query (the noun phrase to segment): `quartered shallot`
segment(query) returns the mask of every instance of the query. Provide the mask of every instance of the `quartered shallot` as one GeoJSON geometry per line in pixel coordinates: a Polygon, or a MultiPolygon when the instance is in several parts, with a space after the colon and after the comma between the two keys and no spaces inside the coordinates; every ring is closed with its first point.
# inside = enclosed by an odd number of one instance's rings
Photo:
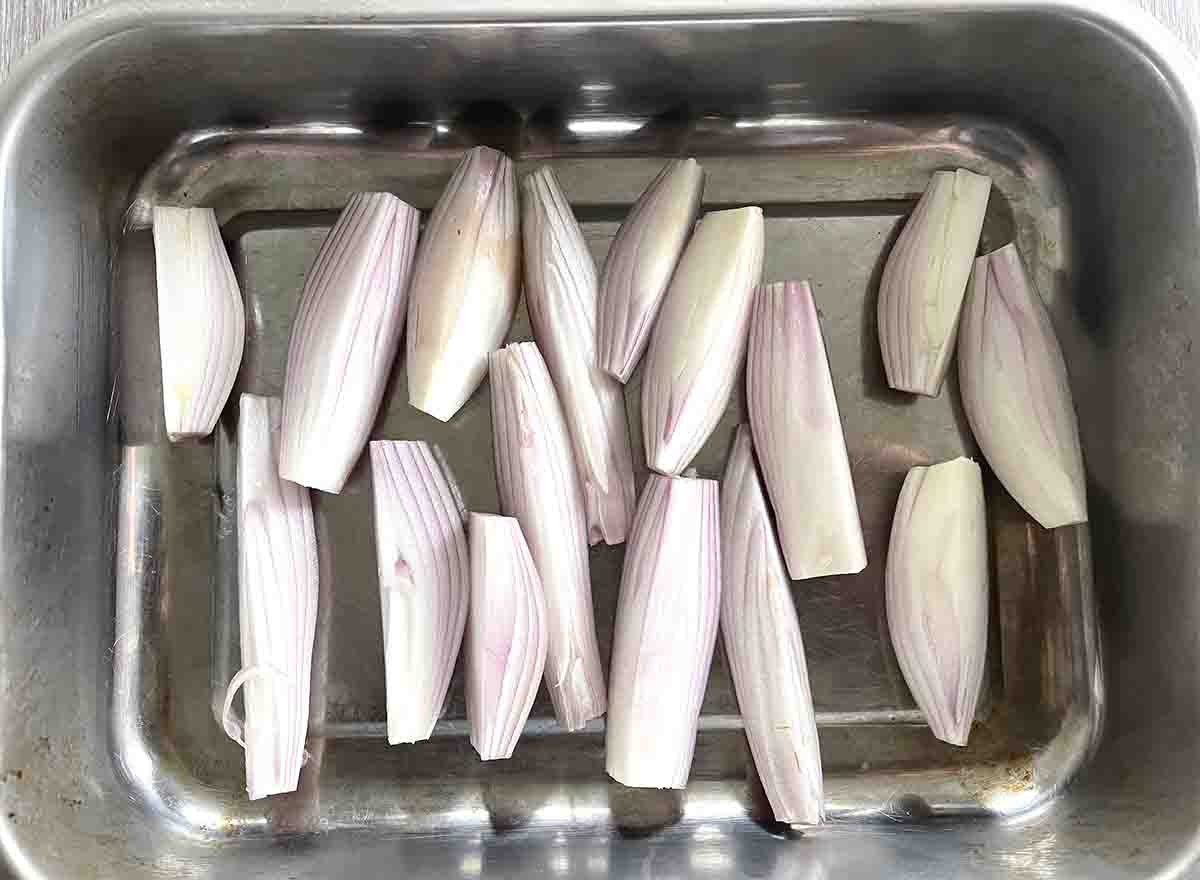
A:
{"type": "Polygon", "coordinates": [[[240,647],[242,667],[228,684],[222,716],[226,733],[245,748],[247,788],[251,800],[296,789],[303,760],[309,711],[309,694],[318,594],[318,559],[313,517],[308,490],[279,477],[281,404],[277,398],[241,395],[237,435],[238,450],[237,483],[240,647]],[[244,686],[245,721],[240,724],[231,713],[234,696],[244,686]]]}
{"type": "Polygon", "coordinates": [[[589,543],[623,543],[635,508],[635,485],[623,386],[596,365],[596,272],[583,235],[552,171],[545,166],[524,178],[522,219],[526,301],[535,336],[557,390],[574,446],[574,454],[584,495],[589,543]]]}
{"type": "Polygon", "coordinates": [[[712,212],[702,217],[675,271],[646,355],[642,391],[642,418],[647,466],[663,474],[680,474],[702,447],[725,410],[744,356],[753,297],[762,270],[764,239],[763,214],[758,206],[712,212]]]}
{"type": "Polygon", "coordinates": [[[1017,249],[1011,244],[977,259],[958,340],[959,378],[964,407],[973,432],[990,466],[1016,501],[1043,527],[1050,528],[1087,521],[1085,479],[1078,429],[1065,363],[1047,311],[1027,274],[1017,249]]]}
{"type": "Polygon", "coordinates": [[[429,738],[442,710],[464,632],[470,586],[468,546],[456,489],[425,441],[372,441],[369,446],[372,473],[377,560],[380,587],[387,700],[388,743],[410,743],[429,738]]]}
{"type": "Polygon", "coordinates": [[[339,493],[369,437],[395,356],[404,320],[408,278],[417,239],[419,215],[413,207],[388,193],[359,193],[350,200],[329,233],[307,275],[289,343],[284,394],[281,475],[290,481],[331,493],[339,493]]]}
{"type": "Polygon", "coordinates": [[[479,385],[487,371],[487,356],[501,344],[512,320],[520,289],[518,211],[515,176],[511,159],[489,147],[474,147],[464,156],[434,209],[421,240],[412,279],[407,334],[407,369],[409,402],[414,407],[445,422],[454,416],[479,385]]]}
{"type": "Polygon", "coordinates": [[[776,541],[754,457],[749,426],[739,427],[721,485],[722,584],[720,622],[726,653],[753,758],[776,820],[789,823],[818,824],[824,818],[822,766],[804,648],[788,579],[776,541]]]}
{"type": "Polygon", "coordinates": [[[547,367],[534,343],[512,344],[491,355],[490,379],[497,477],[502,511],[519,521],[537,567],[545,593],[549,639],[546,681],[560,725],[572,731],[605,713],[606,693],[595,629],[588,564],[588,548],[583,499],[566,425],[547,367]]]}
{"type": "Polygon", "coordinates": [[[890,253],[881,280],[878,304],[878,333],[889,386],[893,388],[927,396],[939,394],[951,360],[967,281],[979,244],[991,183],[990,178],[961,169],[936,172],[890,253]]]}
{"type": "Polygon", "coordinates": [[[245,316],[239,287],[212,208],[154,207],[153,222],[164,415],[168,437],[172,441],[210,435],[230,393],[241,363],[245,336],[245,316]]]}
{"type": "Polygon", "coordinates": [[[696,740],[698,720],[714,648],[721,598],[721,567],[719,486],[712,480],[651,474],[644,488],[627,547],[616,616],[610,676],[611,693],[606,738],[606,770],[612,778],[627,786],[680,789],[686,787],[696,740]]]}
{"type": "Polygon", "coordinates": [[[598,365],[622,382],[627,382],[645,350],[671,278],[698,216],[704,184],[704,172],[695,159],[678,159],[668,162],[640,196],[621,225],[606,258],[600,284],[598,319],[598,365]]]}
{"type": "Polygon", "coordinates": [[[988,585],[986,514],[981,473],[977,463],[963,457],[943,464],[912,468],[904,481],[894,518],[885,575],[887,616],[892,642],[902,673],[916,702],[938,740],[961,746],[967,743],[982,682],[987,645],[988,585]]]}
{"type": "Polygon", "coordinates": [[[471,585],[468,633],[466,641],[466,700],[471,742],[482,760],[508,759],[512,754],[536,696],[547,654],[548,634],[542,584],[517,520],[509,517],[472,513],[469,518],[471,585]]]}
{"type": "Polygon", "coordinates": [[[780,541],[791,577],[799,579],[858,572],[866,566],[867,560],[847,451],[825,347],[812,294],[807,282],[785,282],[760,286],[752,318],[747,363],[747,401],[755,444],[779,527],[780,541]]]}

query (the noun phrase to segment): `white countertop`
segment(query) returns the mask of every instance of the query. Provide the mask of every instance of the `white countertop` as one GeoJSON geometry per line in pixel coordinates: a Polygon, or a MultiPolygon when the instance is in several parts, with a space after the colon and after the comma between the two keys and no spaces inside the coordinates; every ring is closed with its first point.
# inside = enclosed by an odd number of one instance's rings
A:
{"type": "Polygon", "coordinates": [[[1150,11],[1167,24],[1192,49],[1193,53],[1200,54],[1200,0],[1130,0],[1141,7],[1150,11]]]}
{"type": "MultiPolygon", "coordinates": [[[[84,10],[100,4],[104,0],[0,0],[0,75],[7,71],[12,62],[19,57],[48,30],[84,10]]],[[[1193,52],[1200,54],[1200,0],[1127,0],[1152,12],[1186,42],[1193,52]]],[[[330,0],[332,6],[338,1],[330,0]]]]}

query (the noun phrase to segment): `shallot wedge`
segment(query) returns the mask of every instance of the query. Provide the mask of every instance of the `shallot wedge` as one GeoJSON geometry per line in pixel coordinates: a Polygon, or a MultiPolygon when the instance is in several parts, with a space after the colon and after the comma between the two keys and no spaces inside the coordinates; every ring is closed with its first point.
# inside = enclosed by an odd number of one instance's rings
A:
{"type": "Polygon", "coordinates": [[[470,565],[464,524],[450,480],[425,441],[372,441],[369,446],[372,473],[378,574],[380,583],[387,698],[388,743],[411,743],[429,738],[442,710],[464,632],[470,588],[470,565]]]}
{"type": "Polygon", "coordinates": [[[718,484],[711,480],[651,474],[644,488],[627,547],[616,616],[610,677],[611,695],[606,736],[606,770],[611,777],[625,786],[680,789],[686,786],[696,740],[698,720],[714,648],[721,597],[721,559],[718,484]]]}
{"type": "Polygon", "coordinates": [[[279,399],[242,394],[239,408],[237,489],[241,668],[228,685],[222,716],[226,733],[245,748],[247,788],[251,800],[296,789],[303,760],[309,712],[309,696],[318,594],[318,559],[314,523],[308,490],[278,477],[281,407],[279,399]],[[230,712],[235,694],[244,686],[245,724],[239,724],[230,712]]]}
{"type": "Polygon", "coordinates": [[[569,428],[585,502],[589,543],[623,543],[637,502],[623,386],[596,366],[596,272],[583,235],[552,171],[545,166],[524,178],[522,219],[526,301],[537,345],[544,355],[569,428]]]}
{"type": "Polygon", "coordinates": [[[878,330],[883,360],[889,385],[895,389],[927,396],[939,395],[953,352],[967,282],[978,247],[991,185],[990,178],[960,169],[936,172],[891,251],[882,275],[878,304],[878,330]]]}
{"type": "Polygon", "coordinates": [[[283,429],[280,468],[284,479],[327,492],[339,493],[368,440],[396,353],[404,320],[408,278],[417,240],[419,212],[389,193],[361,193],[352,197],[329,233],[307,275],[289,344],[283,402],[283,429]]]}
{"type": "Polygon", "coordinates": [[[670,160],[639,197],[621,225],[607,255],[600,283],[598,319],[598,365],[622,383],[627,382],[645,350],[671,278],[699,213],[704,184],[704,172],[696,159],[670,160]]]}
{"type": "Polygon", "coordinates": [[[829,365],[811,289],[806,281],[765,284],[758,290],[751,325],[747,358],[747,400],[754,441],[778,524],[780,540],[791,578],[801,579],[858,572],[866,567],[867,560],[851,472],[829,365]]]}
{"type": "Polygon", "coordinates": [[[469,622],[466,646],[466,698],[471,742],[482,760],[506,759],[511,757],[537,693],[547,655],[548,635],[542,584],[516,519],[472,512],[469,517],[471,586],[469,622]]]}
{"type": "Polygon", "coordinates": [[[708,213],[701,219],[677,267],[652,336],[643,371],[642,416],[647,466],[668,476],[681,473],[703,446],[725,409],[744,357],[754,291],[759,282],[763,259],[764,233],[762,210],[756,206],[708,213]]]}
{"type": "Polygon", "coordinates": [[[544,674],[560,726],[573,731],[606,712],[606,693],[595,628],[588,564],[588,547],[583,499],[566,425],[547,367],[534,343],[512,344],[491,355],[492,411],[498,486],[502,511],[519,521],[544,586],[550,645],[544,674]]]}
{"type": "Polygon", "coordinates": [[[171,442],[210,435],[232,389],[241,362],[245,337],[245,316],[240,290],[212,208],[154,207],[153,221],[164,414],[167,433],[171,442]]]}
{"type": "Polygon", "coordinates": [[[501,344],[512,321],[520,290],[518,212],[515,176],[511,159],[489,147],[475,147],[466,153],[443,192],[423,234],[412,278],[407,335],[407,374],[410,405],[445,422],[452,418],[477,388],[487,371],[487,356],[501,344]]]}
{"type": "Polygon", "coordinates": [[[788,579],[774,535],[763,489],[756,469],[749,425],[739,427],[722,482],[720,499],[722,556],[721,628],[728,662],[755,765],[777,821],[795,824],[819,824],[824,819],[822,765],[804,648],[788,579]]]}
{"type": "Polygon", "coordinates": [[[986,514],[980,466],[968,459],[961,458],[941,464],[910,469],[903,485],[893,522],[885,577],[887,616],[892,642],[902,673],[916,702],[937,739],[963,747],[967,742],[982,682],[987,648],[988,584],[986,514]]]}
{"type": "Polygon", "coordinates": [[[1026,271],[1016,247],[1010,244],[976,260],[958,344],[959,378],[964,407],[974,434],[990,466],[1013,497],[1042,527],[1051,528],[1087,521],[1085,477],[1077,422],[1064,359],[1047,311],[1026,271]]]}

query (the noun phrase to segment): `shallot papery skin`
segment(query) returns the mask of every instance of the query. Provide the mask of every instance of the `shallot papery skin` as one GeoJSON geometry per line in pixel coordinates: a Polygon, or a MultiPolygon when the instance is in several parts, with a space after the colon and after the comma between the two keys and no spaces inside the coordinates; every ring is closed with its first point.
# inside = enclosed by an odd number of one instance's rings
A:
{"type": "Polygon", "coordinates": [[[510,758],[526,721],[542,677],[548,649],[547,615],[542,584],[519,525],[513,518],[471,512],[469,519],[471,587],[466,654],[466,700],[471,742],[483,761],[510,758]]]}
{"type": "Polygon", "coordinates": [[[222,720],[227,733],[244,746],[248,795],[251,800],[296,789],[303,760],[308,720],[311,671],[318,597],[319,567],[314,523],[308,490],[278,477],[281,407],[279,399],[243,394],[240,399],[237,434],[238,452],[237,491],[241,668],[228,685],[222,720]],[[230,715],[235,693],[244,686],[245,722],[240,726],[230,715]]]}
{"type": "Polygon", "coordinates": [[[438,201],[422,237],[412,278],[407,335],[407,374],[410,405],[445,422],[452,418],[477,388],[486,374],[488,355],[500,346],[512,321],[520,289],[520,249],[516,184],[513,164],[506,155],[488,147],[474,147],[464,156],[438,201]]]}
{"type": "Polygon", "coordinates": [[[1064,358],[1045,306],[1028,275],[1016,247],[1010,244],[976,260],[958,344],[959,380],[963,402],[970,426],[988,463],[1014,499],[1044,528],[1053,528],[1087,521],[1085,474],[1077,422],[1064,358]]]}
{"type": "Polygon", "coordinates": [[[893,522],[885,577],[888,624],[897,660],[917,706],[922,710],[935,737],[950,744],[966,746],[984,673],[988,634],[988,570],[986,512],[980,467],[970,459],[960,458],[943,464],[911,468],[903,484],[893,522]]]}
{"type": "Polygon", "coordinates": [[[240,366],[245,341],[245,316],[240,290],[212,208],[154,207],[153,222],[164,415],[168,437],[172,442],[187,438],[205,437],[211,433],[230,393],[240,366]]]}
{"type": "Polygon", "coordinates": [[[936,172],[891,251],[882,275],[878,304],[878,330],[883,360],[889,385],[895,389],[927,396],[939,395],[953,353],[967,281],[978,248],[991,186],[990,178],[961,169],[936,172]]]}
{"type": "Polygon", "coordinates": [[[387,697],[388,743],[411,743],[429,738],[442,710],[464,632],[470,588],[470,569],[467,539],[454,488],[427,443],[420,441],[372,441],[369,446],[372,473],[377,560],[380,587],[387,697]]]}
{"type": "Polygon", "coordinates": [[[534,335],[555,384],[573,443],[574,455],[584,495],[589,543],[623,543],[637,502],[623,386],[596,366],[596,272],[582,233],[552,171],[545,166],[524,178],[522,224],[524,244],[525,296],[534,335]]]}
{"type": "Polygon", "coordinates": [[[639,197],[620,227],[607,255],[600,283],[598,317],[598,365],[622,383],[627,382],[644,353],[670,281],[699,213],[705,178],[704,172],[696,159],[670,160],[639,197]]]}
{"type": "Polygon", "coordinates": [[[307,275],[289,343],[283,401],[283,429],[280,468],[284,479],[331,493],[339,493],[368,440],[396,354],[404,319],[407,286],[418,234],[419,211],[389,193],[361,193],[352,197],[331,229],[307,275]]]}
{"type": "Polygon", "coordinates": [[[568,730],[577,730],[606,711],[606,693],[595,628],[588,563],[588,547],[583,499],[566,425],[546,364],[534,343],[511,344],[491,355],[491,398],[497,477],[502,512],[519,520],[545,590],[550,645],[544,674],[559,724],[568,730]]]}
{"type": "Polygon", "coordinates": [[[681,473],[703,446],[725,409],[744,358],[754,292],[762,271],[764,239],[763,214],[757,206],[708,213],[699,222],[674,274],[654,331],[643,369],[642,418],[646,458],[649,468],[669,476],[681,473]]]}
{"type": "Polygon", "coordinates": [[[812,293],[808,282],[781,282],[759,287],[752,319],[747,360],[747,401],[755,444],[778,525],[780,538],[790,577],[800,579],[858,572],[866,568],[867,560],[848,456],[824,342],[812,293]]]}
{"type": "Polygon", "coordinates": [[[749,425],[739,427],[721,485],[722,586],[720,622],[727,659],[755,765],[776,820],[796,824],[820,824],[824,818],[823,783],[820,751],[804,648],[788,579],[776,540],[755,462],[749,425]]]}
{"type": "Polygon", "coordinates": [[[606,771],[614,779],[625,786],[680,789],[686,787],[696,740],[698,720],[713,654],[721,599],[721,566],[719,486],[712,480],[651,474],[644,488],[628,542],[617,609],[610,675],[610,698],[606,742],[606,771]]]}

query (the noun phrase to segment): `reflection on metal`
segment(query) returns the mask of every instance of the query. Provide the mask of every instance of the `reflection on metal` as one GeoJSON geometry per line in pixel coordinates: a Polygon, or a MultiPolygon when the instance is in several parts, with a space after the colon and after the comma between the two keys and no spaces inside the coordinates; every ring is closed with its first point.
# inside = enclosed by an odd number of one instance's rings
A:
{"type": "Polygon", "coordinates": [[[623,135],[639,131],[646,124],[643,120],[615,119],[580,119],[568,121],[566,128],[573,134],[587,136],[623,135]]]}
{"type": "Polygon", "coordinates": [[[829,120],[817,117],[801,116],[774,116],[761,119],[738,119],[733,126],[738,129],[804,129],[817,130],[829,126],[829,120]]]}

